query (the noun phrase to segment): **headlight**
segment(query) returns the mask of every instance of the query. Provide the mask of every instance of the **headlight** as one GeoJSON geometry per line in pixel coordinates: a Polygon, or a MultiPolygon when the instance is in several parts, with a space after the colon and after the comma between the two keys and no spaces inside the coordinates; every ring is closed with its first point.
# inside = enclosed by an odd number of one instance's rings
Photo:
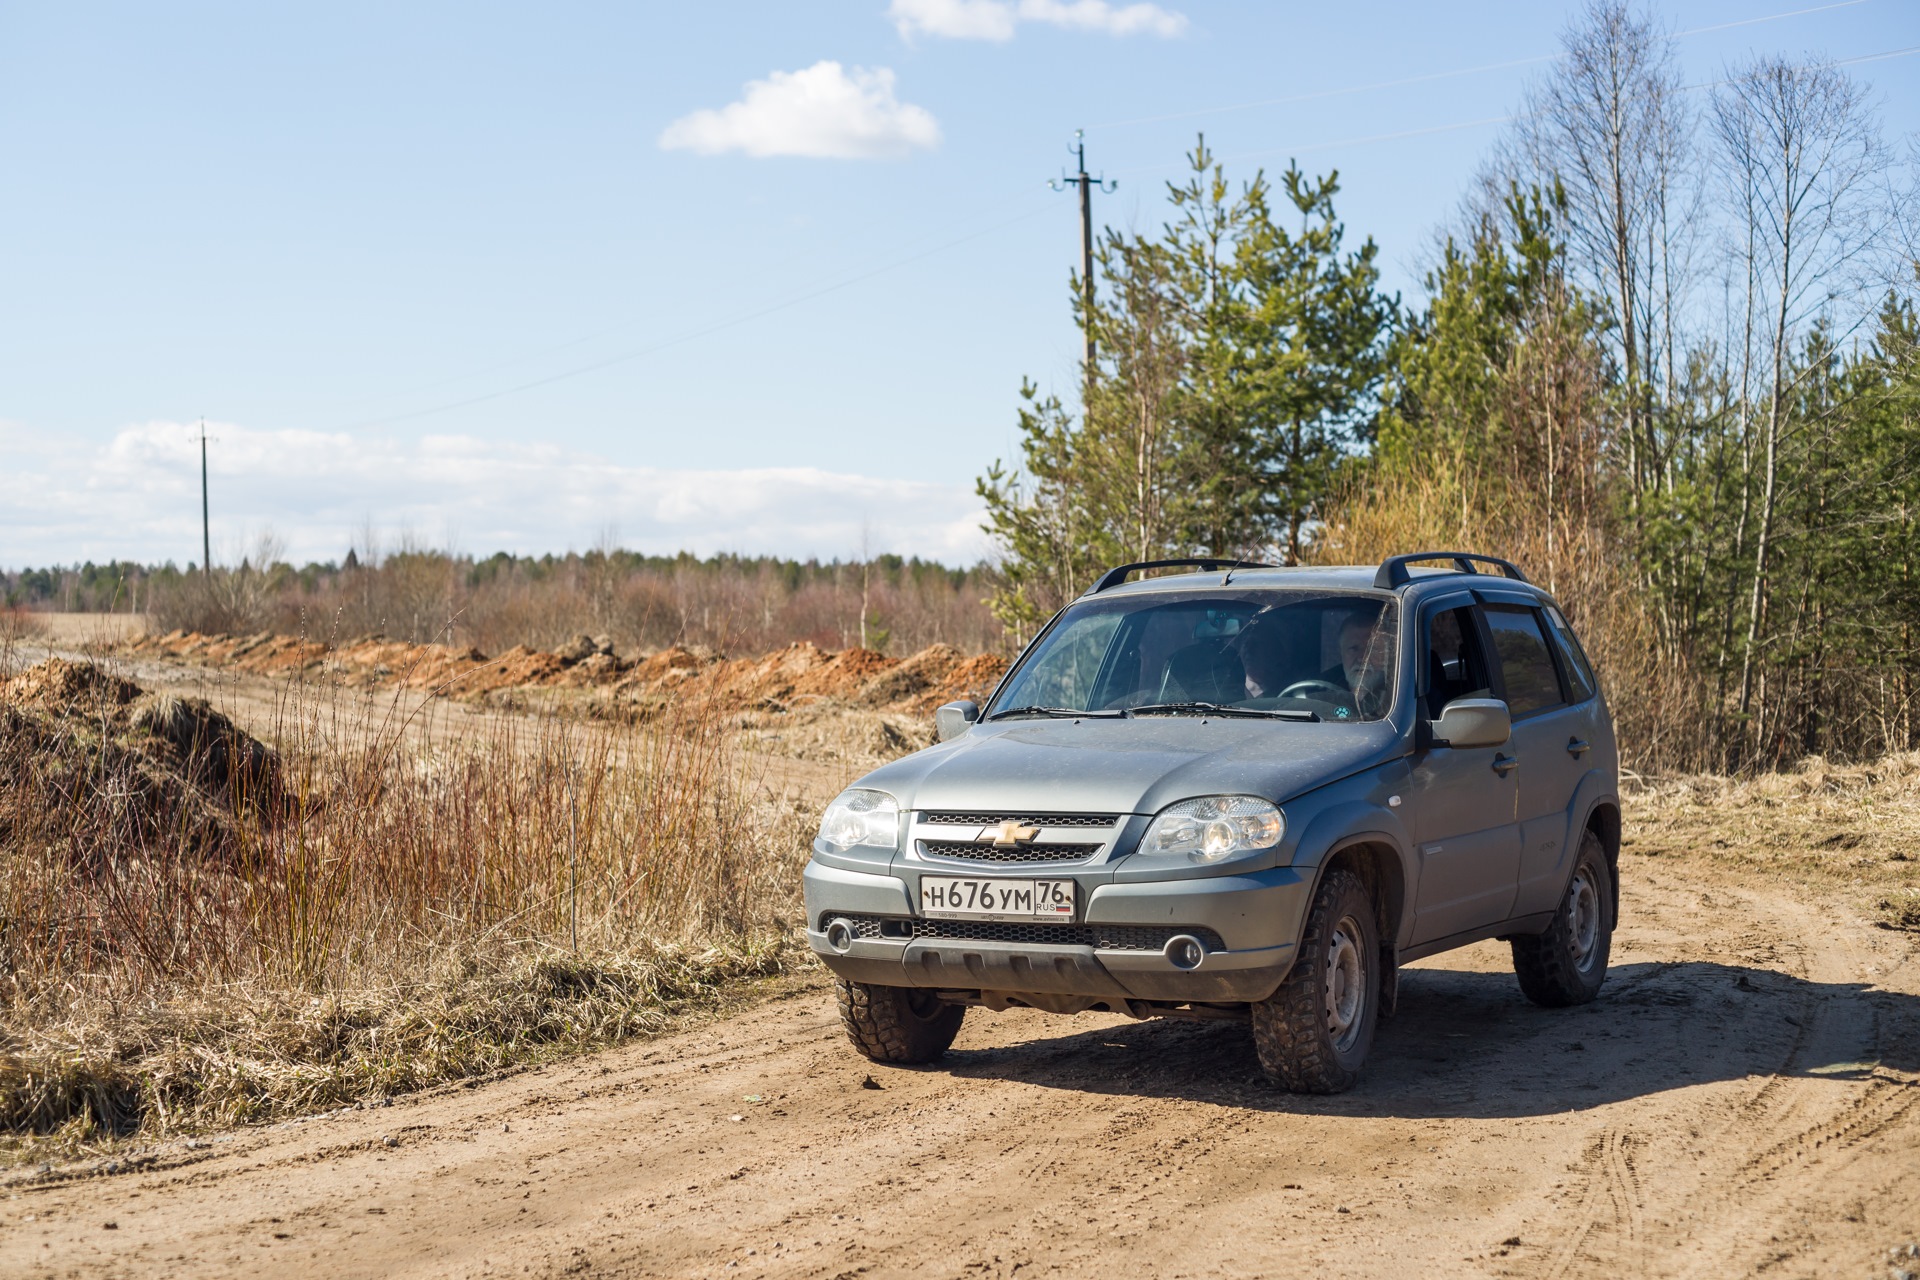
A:
{"type": "Polygon", "coordinates": [[[818,839],[833,849],[843,851],[858,845],[893,850],[897,848],[899,807],[895,799],[887,793],[872,790],[852,789],[844,792],[829,805],[824,813],[818,839]]]}
{"type": "Polygon", "coordinates": [[[1286,828],[1281,810],[1266,800],[1250,796],[1214,796],[1194,799],[1169,806],[1155,817],[1140,845],[1139,852],[1160,855],[1184,854],[1198,862],[1213,862],[1234,854],[1271,848],[1279,842],[1286,828]]]}

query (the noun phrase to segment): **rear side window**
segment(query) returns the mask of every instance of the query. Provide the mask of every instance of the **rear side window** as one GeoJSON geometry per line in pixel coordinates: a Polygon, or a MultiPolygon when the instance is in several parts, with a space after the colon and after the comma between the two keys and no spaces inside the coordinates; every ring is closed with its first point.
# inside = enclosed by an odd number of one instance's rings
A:
{"type": "Polygon", "coordinates": [[[1554,662],[1535,610],[1520,606],[1488,604],[1483,608],[1503,676],[1510,713],[1517,718],[1559,705],[1563,700],[1554,662]]]}
{"type": "Polygon", "coordinates": [[[1582,648],[1568,623],[1557,608],[1549,607],[1544,611],[1559,648],[1575,702],[1584,701],[1597,693],[1597,682],[1582,648]]]}

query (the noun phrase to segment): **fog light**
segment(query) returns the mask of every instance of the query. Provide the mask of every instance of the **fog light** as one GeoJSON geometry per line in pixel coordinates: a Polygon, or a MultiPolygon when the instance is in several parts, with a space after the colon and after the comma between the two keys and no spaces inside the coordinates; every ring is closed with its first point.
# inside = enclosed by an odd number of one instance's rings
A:
{"type": "Polygon", "coordinates": [[[1165,953],[1169,961],[1176,967],[1183,970],[1190,970],[1198,968],[1206,958],[1207,950],[1204,944],[1198,939],[1190,935],[1177,935],[1168,941],[1165,948],[1165,953]]]}
{"type": "Polygon", "coordinates": [[[847,954],[850,950],[856,935],[850,922],[842,918],[831,921],[826,930],[826,939],[830,948],[838,954],[847,954]]]}

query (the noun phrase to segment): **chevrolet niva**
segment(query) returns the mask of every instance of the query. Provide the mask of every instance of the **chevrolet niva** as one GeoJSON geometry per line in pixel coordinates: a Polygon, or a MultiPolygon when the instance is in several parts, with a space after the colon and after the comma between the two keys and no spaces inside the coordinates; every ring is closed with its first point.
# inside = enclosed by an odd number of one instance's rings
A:
{"type": "Polygon", "coordinates": [[[837,977],[840,1012],[854,1047],[876,1062],[928,1063],[951,1046],[968,1006],[1247,1020],[1266,1078],[1291,1091],[1337,1092],[1356,1081],[1404,963],[1492,937],[1509,941],[1521,990],[1541,1006],[1589,1002],[1604,982],[1616,916],[1620,822],[1615,731],[1589,661],[1555,601],[1505,560],[1446,551],[1393,557],[1376,568],[1277,568],[1211,559],[1117,567],[1051,620],[1011,667],[984,708],[951,702],[936,713],[938,743],[869,773],[827,807],[804,877],[808,941],[837,977]],[[1129,582],[1135,569],[1198,569],[1129,582]]]}

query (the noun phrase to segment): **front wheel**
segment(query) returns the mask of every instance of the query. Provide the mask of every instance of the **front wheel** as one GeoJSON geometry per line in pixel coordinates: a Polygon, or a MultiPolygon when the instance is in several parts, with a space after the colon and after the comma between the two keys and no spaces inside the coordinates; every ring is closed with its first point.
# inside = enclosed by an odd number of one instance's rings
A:
{"type": "Polygon", "coordinates": [[[1322,881],[1309,911],[1299,954],[1287,978],[1270,997],[1251,1006],[1253,1036],[1261,1068],[1269,1082],[1293,1092],[1328,1094],[1343,1091],[1356,1082],[1372,1043],[1378,1014],[1380,984],[1377,969],[1380,955],[1374,906],[1360,878],[1345,869],[1333,871],[1322,881]]]}
{"type": "Polygon", "coordinates": [[[1600,840],[1589,830],[1583,836],[1569,886],[1547,930],[1538,936],[1513,937],[1511,944],[1516,974],[1524,995],[1533,1003],[1546,1007],[1566,1007],[1590,1002],[1597,996],[1607,972],[1615,913],[1613,883],[1600,840]]]}
{"type": "Polygon", "coordinates": [[[837,1000],[842,1023],[853,1046],[872,1061],[896,1064],[919,1064],[935,1061],[949,1049],[962,1024],[966,1007],[941,1001],[932,990],[842,981],[837,984],[837,1000]]]}

